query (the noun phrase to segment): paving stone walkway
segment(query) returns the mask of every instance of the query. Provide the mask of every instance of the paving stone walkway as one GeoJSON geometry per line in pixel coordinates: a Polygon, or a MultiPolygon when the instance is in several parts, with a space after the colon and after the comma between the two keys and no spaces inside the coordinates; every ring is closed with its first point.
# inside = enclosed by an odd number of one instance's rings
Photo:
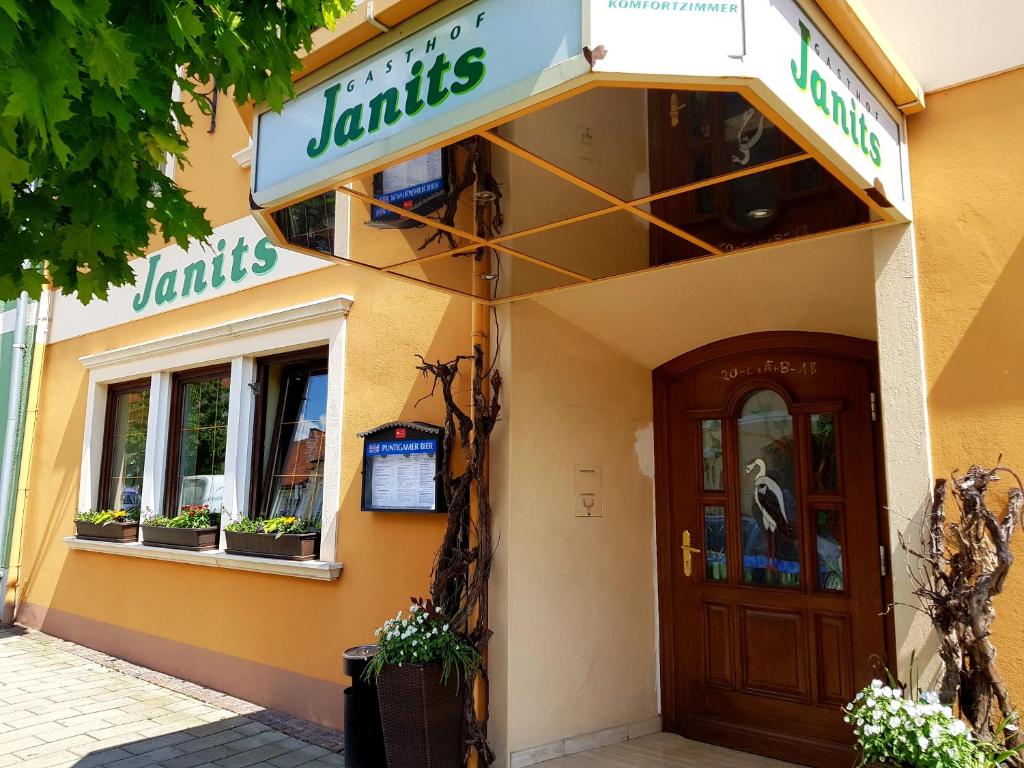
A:
{"type": "Polygon", "coordinates": [[[14,628],[0,630],[0,768],[95,768],[323,768],[344,766],[340,734],[271,710],[155,672],[37,632],[14,628]]]}

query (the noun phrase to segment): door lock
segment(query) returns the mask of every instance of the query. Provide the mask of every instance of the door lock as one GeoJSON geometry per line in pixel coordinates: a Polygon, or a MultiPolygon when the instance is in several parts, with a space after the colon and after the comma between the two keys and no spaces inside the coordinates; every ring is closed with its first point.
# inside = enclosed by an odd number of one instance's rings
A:
{"type": "Polygon", "coordinates": [[[702,550],[691,546],[691,535],[689,530],[684,530],[682,537],[683,562],[684,574],[687,577],[691,577],[693,572],[693,567],[692,562],[694,554],[699,554],[702,550]]]}

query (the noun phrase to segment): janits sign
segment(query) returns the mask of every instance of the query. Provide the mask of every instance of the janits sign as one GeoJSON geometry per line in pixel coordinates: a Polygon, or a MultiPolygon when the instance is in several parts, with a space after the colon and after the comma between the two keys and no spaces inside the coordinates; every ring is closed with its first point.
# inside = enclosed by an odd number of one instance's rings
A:
{"type": "Polygon", "coordinates": [[[744,0],[740,2],[695,2],[680,0],[590,0],[590,42],[600,52],[594,63],[594,72],[702,78],[709,82],[740,78],[759,80],[767,89],[755,87],[772,104],[782,106],[806,126],[805,135],[810,132],[853,167],[863,188],[874,187],[877,178],[890,202],[900,204],[906,200],[902,177],[900,129],[896,106],[876,88],[869,87],[816,23],[801,8],[795,0],[744,0]]]}
{"type": "Polygon", "coordinates": [[[898,206],[907,201],[903,180],[901,127],[896,106],[877,88],[871,88],[856,74],[856,70],[794,0],[760,0],[747,2],[748,59],[756,74],[792,113],[856,171],[867,188],[880,182],[888,199],[898,206]]]}
{"type": "Polygon", "coordinates": [[[279,113],[265,112],[257,117],[252,194],[256,203],[264,206],[331,177],[342,176],[353,169],[481,117],[585,71],[585,64],[545,78],[541,74],[575,56],[582,59],[581,0],[480,0],[409,36],[381,53],[299,95],[279,113]]]}
{"type": "Polygon", "coordinates": [[[596,80],[635,81],[655,80],[665,87],[732,87],[753,91],[859,188],[879,188],[894,206],[908,216],[909,204],[903,180],[902,118],[893,103],[845,48],[827,21],[810,16],[796,0],[742,0],[717,2],[674,0],[478,0],[410,35],[380,53],[304,92],[278,113],[262,112],[257,121],[252,197],[261,206],[278,205],[426,143],[454,130],[465,130],[552,87],[596,80]]]}
{"type": "Polygon", "coordinates": [[[84,307],[75,296],[58,295],[51,328],[50,341],[56,342],[226,295],[327,266],[329,262],[272,245],[252,216],[215,228],[209,247],[193,241],[187,250],[175,245],[153,252],[146,258],[133,261],[134,284],[111,288],[106,301],[94,301],[84,307]]]}

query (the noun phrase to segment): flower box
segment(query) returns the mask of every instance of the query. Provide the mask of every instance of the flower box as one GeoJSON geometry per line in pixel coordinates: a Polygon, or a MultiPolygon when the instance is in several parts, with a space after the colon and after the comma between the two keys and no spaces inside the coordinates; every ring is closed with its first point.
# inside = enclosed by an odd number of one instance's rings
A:
{"type": "Polygon", "coordinates": [[[143,545],[191,551],[203,551],[215,549],[219,546],[219,528],[215,526],[211,527],[189,528],[154,526],[142,524],[143,545]]]}
{"type": "Polygon", "coordinates": [[[226,553],[262,557],[298,561],[319,559],[320,541],[320,532],[316,531],[300,534],[289,534],[253,533],[227,530],[225,534],[226,538],[226,553]]]}
{"type": "Polygon", "coordinates": [[[464,700],[466,685],[460,686],[457,674],[451,674],[447,682],[443,682],[441,664],[407,664],[385,664],[378,679],[378,692],[388,768],[449,768],[462,765],[466,748],[464,734],[464,700]]]}
{"type": "Polygon", "coordinates": [[[120,543],[131,543],[137,541],[138,537],[139,524],[137,521],[119,522],[112,521],[102,524],[80,521],[75,521],[77,538],[86,540],[109,541],[120,543]]]}

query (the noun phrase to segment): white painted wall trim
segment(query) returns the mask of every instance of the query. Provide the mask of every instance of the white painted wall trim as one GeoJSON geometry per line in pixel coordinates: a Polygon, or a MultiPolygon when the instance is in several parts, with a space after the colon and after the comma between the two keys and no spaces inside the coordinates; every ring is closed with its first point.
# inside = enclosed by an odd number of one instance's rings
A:
{"type": "MultiPolygon", "coordinates": [[[[255,392],[250,384],[256,382],[256,358],[239,356],[233,359],[231,364],[226,444],[225,449],[224,482],[225,523],[239,521],[247,514],[249,497],[254,419],[256,404],[255,392]]],[[[219,547],[226,550],[225,533],[222,524],[219,547]]]]}
{"type": "Polygon", "coordinates": [[[149,546],[139,543],[121,543],[84,540],[73,536],[63,538],[70,550],[85,551],[114,555],[248,571],[326,581],[338,580],[344,564],[325,560],[311,561],[288,561],[229,554],[219,550],[200,552],[183,551],[149,546]]]}
{"type": "Polygon", "coordinates": [[[225,451],[224,498],[225,515],[230,520],[240,519],[248,513],[256,397],[250,384],[254,382],[258,357],[322,345],[328,346],[328,367],[324,485],[321,546],[321,561],[333,561],[336,553],[341,494],[341,463],[346,321],[352,298],[337,297],[80,358],[89,375],[78,506],[82,511],[97,507],[108,385],[147,376],[151,379],[142,498],[143,515],[168,514],[163,506],[173,372],[227,361],[231,363],[227,442],[225,451]]]}
{"type": "MultiPolygon", "coordinates": [[[[352,304],[352,297],[339,296],[213,326],[82,357],[79,361],[88,369],[128,364],[138,361],[148,361],[159,355],[169,356],[174,353],[229,340],[236,342],[245,339],[251,342],[253,337],[298,326],[307,326],[312,322],[324,320],[347,314],[352,304]]],[[[251,343],[243,346],[251,351],[258,351],[258,347],[251,343]]],[[[310,337],[298,329],[298,337],[310,337]]]]}
{"type": "MultiPolygon", "coordinates": [[[[98,499],[98,492],[100,481],[100,468],[102,452],[103,430],[106,410],[107,386],[96,384],[91,376],[87,395],[84,438],[80,474],[78,511],[84,511],[96,508],[100,503],[98,499]]],[[[152,426],[152,404],[148,424],[152,426]]],[[[149,446],[149,437],[147,433],[147,459],[149,446]]]]}
{"type": "MultiPolygon", "coordinates": [[[[172,389],[172,378],[170,372],[158,371],[151,374],[149,412],[147,422],[146,459],[143,474],[143,488],[141,496],[141,505],[145,515],[146,510],[154,511],[160,509],[164,495],[166,476],[165,458],[168,452],[169,418],[172,389]],[[149,460],[157,456],[159,460],[149,460]]],[[[102,450],[102,433],[99,437],[98,450],[102,450]]],[[[90,391],[97,387],[90,380],[90,391]]],[[[99,428],[100,432],[103,426],[101,421],[99,428]]]]}

